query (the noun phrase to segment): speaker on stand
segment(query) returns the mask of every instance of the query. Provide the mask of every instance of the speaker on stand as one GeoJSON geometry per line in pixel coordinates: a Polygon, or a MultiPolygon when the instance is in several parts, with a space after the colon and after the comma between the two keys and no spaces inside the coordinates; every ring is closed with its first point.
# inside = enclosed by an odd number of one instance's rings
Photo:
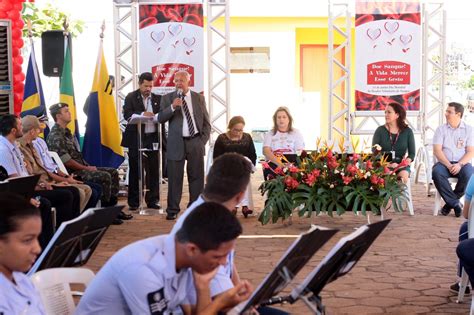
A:
{"type": "MultiPolygon", "coordinates": [[[[41,36],[42,40],[42,59],[43,71],[44,75],[52,77],[61,77],[63,65],[64,61],[65,49],[64,35],[63,31],[59,30],[44,31],[41,36]]],[[[69,34],[68,39],[68,44],[72,53],[71,41],[71,37],[69,34]]]]}

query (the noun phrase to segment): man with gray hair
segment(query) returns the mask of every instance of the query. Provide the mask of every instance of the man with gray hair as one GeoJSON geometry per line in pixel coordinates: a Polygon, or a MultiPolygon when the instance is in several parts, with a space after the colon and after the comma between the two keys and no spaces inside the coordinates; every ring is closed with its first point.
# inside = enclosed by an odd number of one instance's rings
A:
{"type": "Polygon", "coordinates": [[[204,165],[205,145],[209,139],[211,128],[208,114],[204,97],[202,95],[190,90],[188,86],[193,85],[188,72],[184,71],[177,71],[174,76],[174,81],[176,90],[163,96],[161,100],[158,119],[161,124],[169,122],[167,149],[168,191],[167,220],[174,220],[179,212],[182,193],[184,170],[184,165],[187,161],[187,172],[190,196],[188,206],[198,198],[204,187],[204,165]]]}

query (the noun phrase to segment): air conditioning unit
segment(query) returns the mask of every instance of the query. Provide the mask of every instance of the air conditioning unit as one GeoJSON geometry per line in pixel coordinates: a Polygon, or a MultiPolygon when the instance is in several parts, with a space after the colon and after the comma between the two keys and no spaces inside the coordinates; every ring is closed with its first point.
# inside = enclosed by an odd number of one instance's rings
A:
{"type": "Polygon", "coordinates": [[[11,113],[13,113],[13,80],[12,59],[11,52],[12,54],[11,31],[11,20],[4,20],[0,19],[0,115],[11,113]]]}

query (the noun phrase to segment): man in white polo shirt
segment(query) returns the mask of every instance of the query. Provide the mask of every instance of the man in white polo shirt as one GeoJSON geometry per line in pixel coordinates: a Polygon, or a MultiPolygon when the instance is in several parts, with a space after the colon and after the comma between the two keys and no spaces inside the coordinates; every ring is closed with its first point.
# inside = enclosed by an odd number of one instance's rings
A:
{"type": "Polygon", "coordinates": [[[459,200],[463,195],[467,184],[473,172],[471,160],[474,156],[474,140],[472,127],[462,121],[464,110],[463,105],[455,102],[449,103],[445,113],[447,123],[442,125],[437,128],[433,139],[433,152],[438,161],[433,167],[432,174],[432,178],[436,188],[445,202],[446,203],[441,210],[441,214],[447,216],[453,208],[456,217],[460,216],[462,211],[462,207],[459,200]],[[448,180],[451,176],[458,179],[455,189],[453,190],[448,180]]]}

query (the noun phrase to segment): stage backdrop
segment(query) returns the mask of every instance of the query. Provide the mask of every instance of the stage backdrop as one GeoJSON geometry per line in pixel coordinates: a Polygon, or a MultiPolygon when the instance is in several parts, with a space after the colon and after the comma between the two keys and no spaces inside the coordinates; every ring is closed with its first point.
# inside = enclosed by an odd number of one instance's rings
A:
{"type": "Polygon", "coordinates": [[[380,2],[356,1],[356,93],[355,98],[357,111],[374,110],[384,110],[387,103],[394,101],[404,106],[408,110],[420,110],[421,64],[421,24],[420,3],[416,1],[380,2]]]}
{"type": "Polygon", "coordinates": [[[174,90],[174,75],[177,71],[184,70],[190,73],[190,86],[193,91],[200,93],[204,91],[204,71],[203,14],[202,1],[197,1],[183,4],[181,0],[181,4],[143,4],[139,6],[139,66],[140,72],[150,72],[154,75],[153,92],[157,94],[165,94],[174,90]]]}

